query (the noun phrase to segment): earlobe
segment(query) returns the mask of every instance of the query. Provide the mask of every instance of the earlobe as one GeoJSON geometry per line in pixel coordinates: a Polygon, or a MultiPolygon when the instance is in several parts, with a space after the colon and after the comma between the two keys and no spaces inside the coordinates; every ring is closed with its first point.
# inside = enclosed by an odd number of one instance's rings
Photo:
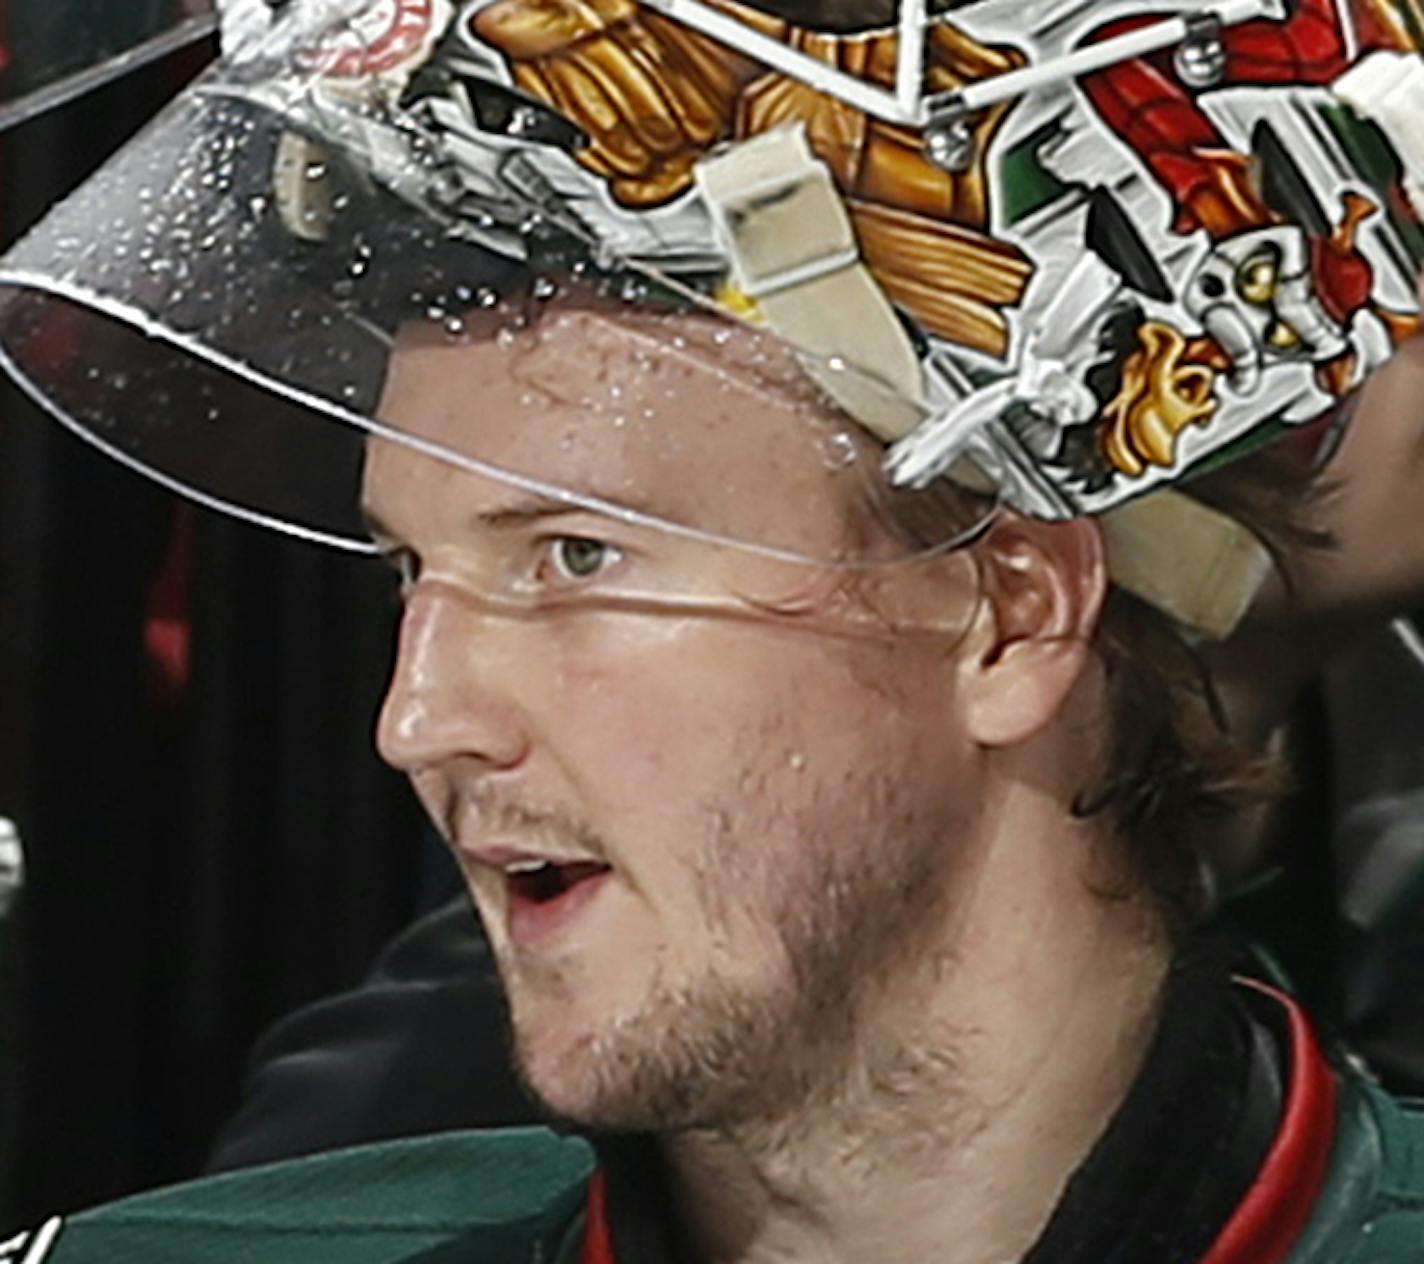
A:
{"type": "Polygon", "coordinates": [[[1027,741],[1054,719],[1083,672],[1108,582],[1099,527],[1088,519],[1051,523],[1007,516],[978,547],[982,589],[980,606],[961,650],[961,692],[970,736],[983,747],[1006,747],[1027,741]]]}

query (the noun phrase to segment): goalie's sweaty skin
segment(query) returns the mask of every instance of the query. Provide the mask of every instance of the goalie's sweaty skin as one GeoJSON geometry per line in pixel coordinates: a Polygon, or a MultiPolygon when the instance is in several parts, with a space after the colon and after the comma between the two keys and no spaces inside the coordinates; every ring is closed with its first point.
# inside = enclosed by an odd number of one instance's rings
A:
{"type": "MultiPolygon", "coordinates": [[[[888,634],[895,622],[951,619],[973,603],[972,565],[954,555],[877,584],[878,636],[848,607],[843,585],[809,569],[688,542],[513,491],[390,443],[374,442],[368,455],[364,503],[383,546],[403,569],[406,607],[399,660],[379,732],[383,754],[407,772],[462,863],[505,976],[520,1059],[531,1086],[563,1115],[612,1125],[679,1126],[725,1115],[751,1117],[839,1071],[823,1052],[840,1027],[826,1016],[892,1002],[868,989],[884,963],[925,953],[931,924],[970,857],[954,855],[962,787],[971,776],[971,748],[945,711],[953,678],[943,636],[909,641],[888,634]],[[694,1052],[733,1032],[742,1049],[713,1076],[697,1073],[694,1052]],[[847,1004],[845,979],[866,979],[868,994],[847,1004]]],[[[766,387],[766,367],[744,382],[728,339],[718,333],[717,361],[697,358],[700,316],[656,334],[683,344],[649,372],[649,331],[596,308],[557,304],[513,347],[411,327],[400,338],[381,413],[421,437],[446,441],[476,390],[488,449],[516,469],[537,449],[566,486],[614,488],[621,503],[650,501],[675,521],[689,510],[735,537],[758,533],[747,519],[785,515],[781,535],[824,557],[843,551],[848,513],[824,464],[802,460],[806,419],[766,387]],[[609,379],[627,384],[619,406],[634,418],[655,406],[662,415],[635,428],[590,411],[609,379]],[[690,450],[652,464],[635,434],[675,423],[690,450]]]]}

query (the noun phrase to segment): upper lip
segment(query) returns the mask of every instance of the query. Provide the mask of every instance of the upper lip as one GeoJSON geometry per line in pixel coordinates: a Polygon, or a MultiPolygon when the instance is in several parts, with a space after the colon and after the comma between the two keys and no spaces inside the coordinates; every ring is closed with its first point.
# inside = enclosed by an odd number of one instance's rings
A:
{"type": "Polygon", "coordinates": [[[500,845],[461,849],[464,855],[471,860],[506,872],[514,866],[591,864],[605,866],[607,862],[590,855],[574,855],[500,845]]]}

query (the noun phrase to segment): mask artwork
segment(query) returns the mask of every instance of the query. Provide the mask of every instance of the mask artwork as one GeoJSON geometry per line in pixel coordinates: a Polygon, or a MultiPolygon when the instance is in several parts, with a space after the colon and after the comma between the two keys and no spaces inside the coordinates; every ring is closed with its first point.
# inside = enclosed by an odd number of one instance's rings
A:
{"type": "MultiPolygon", "coordinates": [[[[443,0],[398,0],[363,14],[363,57],[327,57],[326,83],[375,69],[410,113],[427,121],[447,160],[445,191],[424,191],[454,213],[462,194],[535,170],[568,214],[654,268],[695,279],[697,256],[711,252],[694,173],[716,147],[796,126],[836,182],[863,261],[889,300],[913,323],[925,372],[925,421],[890,454],[896,481],[923,486],[967,450],[1004,481],[1011,504],[1046,517],[1098,512],[1334,408],[1420,324],[1414,288],[1424,243],[1400,165],[1379,129],[1330,92],[1353,67],[1403,74],[1419,92],[1421,17],[1413,0],[1313,0],[1229,24],[1194,9],[1199,31],[1176,50],[1125,58],[966,117],[955,155],[927,149],[916,130],[873,116],[631,0],[496,0],[453,8],[443,0]]],[[[1122,38],[1173,13],[1103,20],[1079,5],[982,0],[929,28],[924,89],[941,95],[1122,38]]],[[[722,3],[717,10],[811,58],[877,85],[895,83],[896,34],[815,34],[748,8],[722,3]]],[[[756,319],[757,303],[722,286],[720,301],[756,319]]]]}

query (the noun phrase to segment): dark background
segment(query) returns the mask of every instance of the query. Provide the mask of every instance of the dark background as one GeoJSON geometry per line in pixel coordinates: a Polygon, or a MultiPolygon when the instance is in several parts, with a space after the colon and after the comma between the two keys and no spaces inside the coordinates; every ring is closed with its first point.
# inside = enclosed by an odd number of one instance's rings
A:
{"type": "MultiPolygon", "coordinates": [[[[0,813],[18,822],[30,876],[18,910],[0,930],[0,1235],[47,1215],[195,1173],[238,1092],[245,1049],[267,1022],[304,1001],[356,982],[386,937],[432,900],[446,881],[404,782],[375,760],[370,737],[391,652],[391,584],[371,562],[316,549],[181,505],[48,422],[6,383],[0,384],[0,813]]],[[[0,135],[0,241],[9,242],[117,147],[214,54],[209,43],[142,69],[77,102],[0,135]]],[[[0,0],[1,102],[23,92],[29,67],[83,64],[169,24],[179,0],[0,0]]]]}
{"type": "MultiPolygon", "coordinates": [[[[26,845],[30,879],[17,911],[0,928],[0,1239],[51,1214],[196,1174],[238,1095],[251,1040],[279,1014],[357,982],[388,937],[456,885],[402,780],[375,760],[370,737],[392,650],[392,581],[370,562],[291,541],[184,506],[47,421],[0,376],[0,814],[15,819],[26,845]]],[[[1282,822],[1282,876],[1237,900],[1235,921],[1284,960],[1331,1031],[1343,1031],[1401,1091],[1424,1094],[1423,876],[1390,905],[1395,921],[1340,934],[1329,823],[1340,810],[1325,782],[1342,750],[1372,771],[1377,750],[1419,751],[1418,713],[1406,691],[1399,708],[1375,707],[1344,729],[1312,693],[1297,726],[1303,794],[1282,822]]],[[[94,169],[214,55],[211,42],[146,66],[87,97],[0,135],[0,249],[94,169]]],[[[43,80],[137,44],[181,15],[185,0],[0,0],[0,107],[43,80]]],[[[1395,698],[1420,665],[1385,657],[1338,669],[1337,697],[1395,698]]],[[[1359,776],[1344,807],[1378,801],[1404,822],[1417,819],[1417,785],[1359,776]]],[[[483,1108],[492,1095],[484,1079],[470,1098],[483,1108]]]]}

